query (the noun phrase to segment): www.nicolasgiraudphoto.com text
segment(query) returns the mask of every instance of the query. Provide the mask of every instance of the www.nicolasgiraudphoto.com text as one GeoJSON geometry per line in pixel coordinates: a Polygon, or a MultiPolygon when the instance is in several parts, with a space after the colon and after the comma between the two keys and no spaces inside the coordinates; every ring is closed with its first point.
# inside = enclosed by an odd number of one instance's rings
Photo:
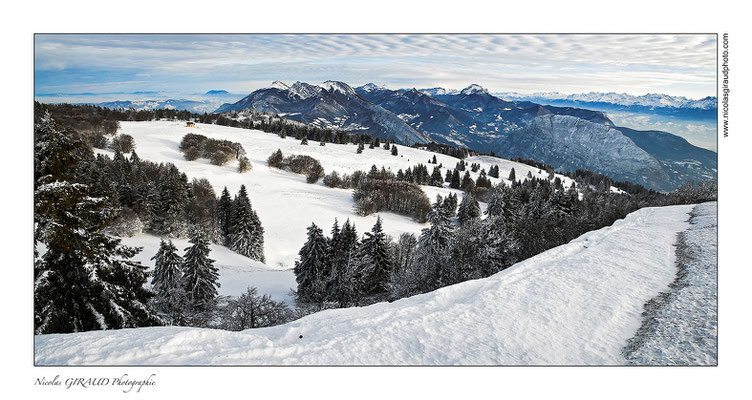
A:
{"type": "Polygon", "coordinates": [[[728,33],[724,33],[722,43],[722,62],[721,66],[722,76],[722,105],[721,112],[723,120],[723,138],[728,137],[729,95],[730,91],[729,84],[729,46],[728,33]]]}

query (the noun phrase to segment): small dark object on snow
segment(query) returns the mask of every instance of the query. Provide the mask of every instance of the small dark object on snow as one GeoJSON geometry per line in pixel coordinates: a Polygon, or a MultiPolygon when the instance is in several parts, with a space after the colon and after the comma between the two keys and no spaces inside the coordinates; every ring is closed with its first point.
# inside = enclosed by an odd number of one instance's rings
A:
{"type": "Polygon", "coordinates": [[[303,338],[303,335],[299,335],[299,338],[303,338]]]}

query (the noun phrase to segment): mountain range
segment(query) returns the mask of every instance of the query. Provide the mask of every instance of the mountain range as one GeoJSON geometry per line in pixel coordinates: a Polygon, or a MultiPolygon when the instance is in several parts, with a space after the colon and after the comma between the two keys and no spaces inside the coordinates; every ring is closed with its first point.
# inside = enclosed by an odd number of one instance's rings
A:
{"type": "Polygon", "coordinates": [[[127,109],[132,108],[136,110],[170,109],[185,110],[196,113],[211,113],[224,103],[229,102],[234,102],[244,96],[231,93],[225,90],[210,90],[205,93],[196,95],[194,99],[164,99],[142,100],[125,100],[91,103],[76,103],[79,104],[89,104],[112,109],[127,109]]]}
{"type": "Polygon", "coordinates": [[[270,87],[257,90],[235,103],[222,105],[215,112],[237,111],[247,109],[276,114],[294,120],[320,127],[346,131],[367,133],[380,138],[405,143],[426,143],[432,140],[430,136],[415,129],[395,114],[367,100],[347,84],[335,81],[326,81],[320,86],[297,82],[289,86],[276,80],[270,87]]]}
{"type": "MultiPolygon", "coordinates": [[[[471,85],[460,91],[441,88],[419,89],[391,89],[371,83],[354,88],[342,82],[328,81],[319,86],[301,82],[289,85],[276,81],[269,87],[257,90],[235,103],[223,104],[216,112],[238,111],[246,109],[277,114],[286,118],[326,128],[364,133],[405,144],[435,142],[461,146],[483,152],[495,152],[506,158],[520,157],[545,162],[560,170],[589,169],[606,175],[616,180],[627,180],[657,190],[672,190],[686,181],[712,179],[717,175],[717,156],[714,152],[694,146],[681,137],[660,131],[639,131],[624,127],[616,127],[604,112],[585,108],[545,105],[525,100],[505,100],[490,93],[480,85],[471,85]]],[[[694,109],[684,102],[684,109],[704,110],[699,102],[694,109]]],[[[679,104],[669,96],[665,104],[679,104]]]]}
{"type": "Polygon", "coordinates": [[[717,108],[717,100],[715,96],[710,96],[697,100],[687,98],[683,96],[672,96],[664,94],[649,93],[641,96],[636,96],[623,93],[607,92],[609,93],[596,92],[569,94],[569,95],[556,92],[540,92],[527,95],[514,92],[494,93],[501,98],[532,101],[539,100],[562,100],[577,101],[589,103],[608,103],[617,105],[632,106],[656,107],[698,109],[708,110],[717,108]]]}
{"type": "Polygon", "coordinates": [[[577,107],[609,112],[622,112],[648,114],[676,117],[687,120],[717,120],[717,97],[710,96],[697,100],[691,99],[681,96],[672,96],[664,94],[649,94],[638,96],[612,92],[606,93],[593,92],[567,95],[557,92],[551,92],[527,94],[522,94],[514,92],[493,93],[500,98],[517,101],[529,101],[547,105],[577,107]]]}

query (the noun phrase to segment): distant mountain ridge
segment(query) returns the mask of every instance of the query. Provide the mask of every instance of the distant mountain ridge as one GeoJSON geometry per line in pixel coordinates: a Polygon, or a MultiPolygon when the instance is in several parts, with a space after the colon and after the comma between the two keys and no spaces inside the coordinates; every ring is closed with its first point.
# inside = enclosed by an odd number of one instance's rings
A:
{"type": "Polygon", "coordinates": [[[130,100],[93,103],[76,103],[79,104],[89,104],[112,109],[122,109],[149,110],[166,109],[185,110],[198,113],[211,112],[216,106],[216,102],[181,99],[168,99],[164,100],[144,100],[128,101],[130,100]]]}
{"type": "Polygon", "coordinates": [[[672,96],[664,94],[649,93],[644,95],[636,96],[624,93],[606,92],[608,93],[596,92],[569,94],[564,94],[557,92],[539,92],[527,95],[514,92],[507,92],[503,93],[495,93],[497,96],[508,99],[533,101],[540,100],[563,100],[590,103],[607,103],[626,106],[634,106],[670,108],[688,108],[708,110],[717,108],[717,100],[715,96],[710,96],[697,100],[689,99],[682,96],[672,96]]]}
{"type": "Polygon", "coordinates": [[[147,110],[166,109],[185,110],[196,113],[211,113],[222,104],[229,101],[236,101],[242,97],[242,95],[233,94],[225,90],[210,90],[202,94],[195,95],[195,98],[187,99],[182,98],[178,99],[162,99],[140,100],[122,100],[102,102],[75,103],[78,104],[87,104],[114,109],[124,109],[147,110]]]}
{"type": "Polygon", "coordinates": [[[286,118],[324,128],[366,133],[382,138],[408,144],[434,142],[466,147],[486,153],[494,151],[507,158],[520,157],[542,161],[564,171],[582,168],[605,174],[616,180],[626,180],[658,190],[670,190],[689,180],[710,179],[716,176],[717,158],[715,153],[691,145],[683,139],[665,132],[632,130],[628,128],[617,128],[604,112],[575,107],[561,107],[520,100],[503,100],[479,85],[473,84],[459,91],[440,88],[422,89],[391,89],[371,83],[355,88],[339,81],[327,81],[318,86],[298,81],[290,85],[275,80],[271,86],[257,90],[235,103],[222,104],[215,112],[239,111],[247,109],[277,114],[286,118]]]}

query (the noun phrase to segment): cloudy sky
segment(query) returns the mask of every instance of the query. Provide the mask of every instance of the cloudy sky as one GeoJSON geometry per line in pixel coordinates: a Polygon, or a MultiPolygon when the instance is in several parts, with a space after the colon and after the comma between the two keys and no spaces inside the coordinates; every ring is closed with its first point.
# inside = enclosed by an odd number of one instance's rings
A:
{"type": "Polygon", "coordinates": [[[715,95],[715,35],[35,35],[35,95],[39,96],[100,98],[104,100],[147,98],[181,95],[185,97],[215,89],[244,94],[269,85],[274,79],[292,83],[297,80],[315,83],[327,80],[340,80],[355,86],[371,82],[393,88],[416,87],[440,87],[460,89],[476,82],[493,92],[514,91],[524,93],[547,91],[574,93],[597,91],[635,94],[659,93],[696,98],[715,95]]]}

